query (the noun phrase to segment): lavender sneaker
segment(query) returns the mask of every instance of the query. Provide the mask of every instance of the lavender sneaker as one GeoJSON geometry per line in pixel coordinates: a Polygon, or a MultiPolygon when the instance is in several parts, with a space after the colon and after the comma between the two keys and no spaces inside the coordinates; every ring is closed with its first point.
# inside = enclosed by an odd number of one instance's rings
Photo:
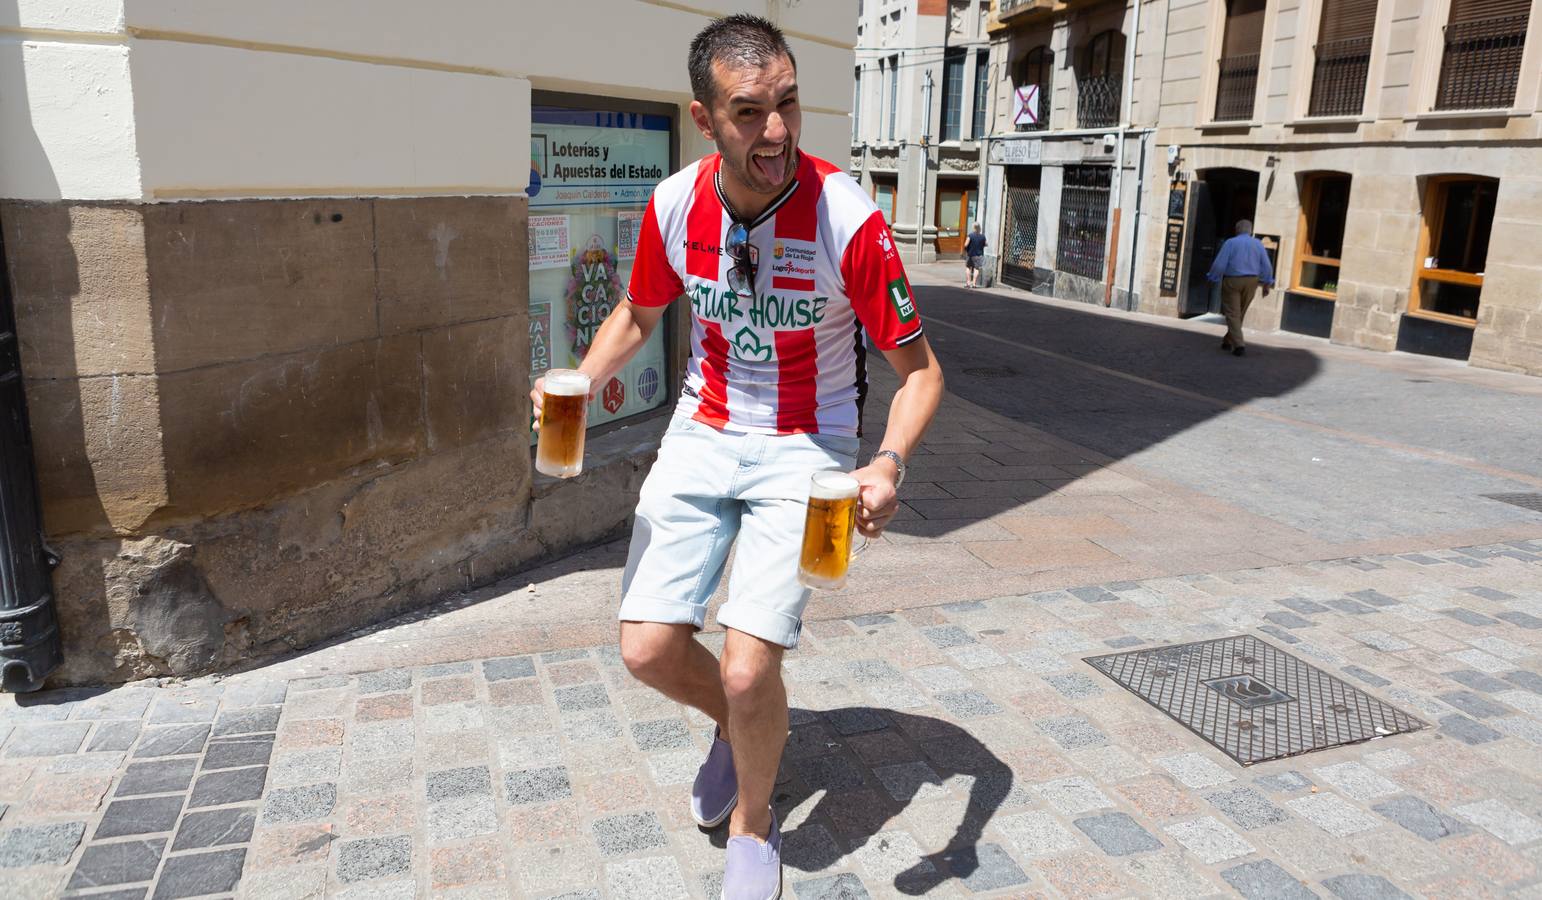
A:
{"type": "Polygon", "coordinates": [[[763,842],[753,835],[741,835],[730,837],[726,849],[726,862],[721,900],[776,900],[782,895],[781,836],[773,808],[768,840],[763,842]]]}
{"type": "Polygon", "coordinates": [[[717,826],[729,816],[738,802],[738,785],[730,745],[719,737],[720,729],[714,732],[714,739],[709,754],[697,773],[692,790],[692,816],[700,826],[708,828],[717,826]]]}

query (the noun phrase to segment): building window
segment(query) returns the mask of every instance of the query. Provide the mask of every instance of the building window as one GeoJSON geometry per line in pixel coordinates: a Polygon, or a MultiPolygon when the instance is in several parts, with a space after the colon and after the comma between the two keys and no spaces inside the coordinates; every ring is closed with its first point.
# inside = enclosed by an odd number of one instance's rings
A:
{"type": "Polygon", "coordinates": [[[963,95],[964,71],[966,52],[962,49],[950,49],[945,55],[943,66],[942,131],[941,140],[957,142],[960,138],[963,95]]]}
{"type": "Polygon", "coordinates": [[[890,227],[895,223],[897,188],[895,176],[879,176],[875,175],[872,180],[873,192],[873,198],[876,204],[885,216],[890,227]]]}
{"type": "Polygon", "coordinates": [[[1110,127],[1119,122],[1124,39],[1120,31],[1108,30],[1094,36],[1083,49],[1082,62],[1077,81],[1077,127],[1088,128],[1110,127]]]}
{"type": "Polygon", "coordinates": [[[1371,46],[1375,23],[1377,0],[1325,0],[1316,44],[1314,50],[1315,60],[1308,112],[1309,116],[1352,116],[1361,114],[1370,63],[1371,46]]]}
{"type": "Polygon", "coordinates": [[[894,141],[896,136],[899,55],[889,57],[889,117],[887,135],[888,141],[894,141]]]}
{"type": "Polygon", "coordinates": [[[1336,297],[1351,182],[1350,176],[1336,173],[1307,174],[1303,186],[1294,285],[1297,290],[1325,297],[1336,297]]]}
{"type": "Polygon", "coordinates": [[[973,110],[971,136],[976,140],[983,139],[987,132],[986,121],[987,103],[989,87],[989,59],[987,50],[982,48],[975,53],[975,77],[973,110]]]}
{"type": "Polygon", "coordinates": [[[1424,230],[1421,237],[1419,266],[1415,280],[1411,310],[1471,324],[1476,319],[1499,182],[1493,179],[1456,176],[1430,179],[1425,195],[1424,230]]]}
{"type": "Polygon", "coordinates": [[[1039,217],[1041,170],[1039,166],[1008,166],[1006,176],[1007,184],[1004,247],[1002,252],[1003,278],[1012,280],[1017,286],[1032,289],[1034,283],[1039,217]]]}
{"type": "Polygon", "coordinates": [[[1438,110],[1507,109],[1514,104],[1526,35],[1531,0],[1452,0],[1450,15],[1444,34],[1444,50],[1435,106],[1438,110]]]}
{"type": "Polygon", "coordinates": [[[1037,46],[1021,58],[1015,68],[1012,87],[1015,91],[1025,87],[1036,87],[1037,103],[1032,108],[1036,113],[1036,121],[1014,126],[1016,131],[1035,131],[1047,129],[1049,123],[1053,85],[1053,73],[1054,53],[1046,46],[1037,46]]]}
{"type": "Polygon", "coordinates": [[[1064,180],[1062,190],[1056,266],[1059,270],[1091,279],[1102,281],[1111,185],[1111,168],[1104,166],[1067,166],[1064,170],[1064,180]]]}
{"type": "Polygon", "coordinates": [[[1244,121],[1252,118],[1256,91],[1266,5],[1266,0],[1227,0],[1225,25],[1216,94],[1215,121],[1244,121]]]}
{"type": "Polygon", "coordinates": [[[854,91],[852,121],[852,143],[856,143],[860,140],[861,130],[861,104],[863,83],[862,78],[862,67],[858,66],[854,71],[854,91]]]}

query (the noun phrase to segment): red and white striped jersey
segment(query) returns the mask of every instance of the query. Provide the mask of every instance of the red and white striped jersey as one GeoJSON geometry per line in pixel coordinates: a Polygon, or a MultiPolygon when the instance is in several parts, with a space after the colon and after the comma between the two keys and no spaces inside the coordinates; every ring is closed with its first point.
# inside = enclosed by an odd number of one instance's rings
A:
{"type": "Polygon", "coordinates": [[[751,253],[757,260],[754,297],[738,296],[726,281],[733,262],[722,249],[732,220],[718,181],[720,154],[696,162],[657,185],[644,217],[629,289],[630,300],[639,306],[660,307],[685,294],[693,312],[692,351],[678,412],[721,430],[772,434],[815,433],[857,435],[866,389],[866,336],[884,351],[921,338],[922,325],[905,272],[882,214],[856,182],[832,164],[801,153],[794,181],[750,226],[751,253]]]}

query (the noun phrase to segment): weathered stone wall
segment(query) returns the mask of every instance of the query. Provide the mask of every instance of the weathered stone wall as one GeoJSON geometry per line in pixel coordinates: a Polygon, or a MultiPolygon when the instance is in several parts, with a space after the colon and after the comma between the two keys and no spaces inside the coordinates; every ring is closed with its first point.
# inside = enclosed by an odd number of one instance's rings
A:
{"type": "Polygon", "coordinates": [[[56,684],[199,672],[311,642],[419,604],[447,590],[488,582],[531,561],[614,532],[626,519],[647,454],[593,477],[615,481],[570,518],[557,509],[532,528],[532,478],[529,449],[526,207],[523,199],[504,197],[187,202],[159,204],[5,203],[0,211],[15,299],[46,527],[64,562],[54,576],[66,641],[66,664],[56,684]]]}

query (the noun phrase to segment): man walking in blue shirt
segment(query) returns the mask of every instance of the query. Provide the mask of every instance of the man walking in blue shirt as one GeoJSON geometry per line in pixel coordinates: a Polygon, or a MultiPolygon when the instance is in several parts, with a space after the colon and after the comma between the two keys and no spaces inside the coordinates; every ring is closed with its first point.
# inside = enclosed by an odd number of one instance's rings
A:
{"type": "Polygon", "coordinates": [[[1223,311],[1227,324],[1227,334],[1220,346],[1223,351],[1230,350],[1237,356],[1244,356],[1245,350],[1242,323],[1259,285],[1263,284],[1263,293],[1266,297],[1275,281],[1272,266],[1266,250],[1261,242],[1252,235],[1252,223],[1245,219],[1237,222],[1235,236],[1224,242],[1207,276],[1210,282],[1221,282],[1223,311]]]}

